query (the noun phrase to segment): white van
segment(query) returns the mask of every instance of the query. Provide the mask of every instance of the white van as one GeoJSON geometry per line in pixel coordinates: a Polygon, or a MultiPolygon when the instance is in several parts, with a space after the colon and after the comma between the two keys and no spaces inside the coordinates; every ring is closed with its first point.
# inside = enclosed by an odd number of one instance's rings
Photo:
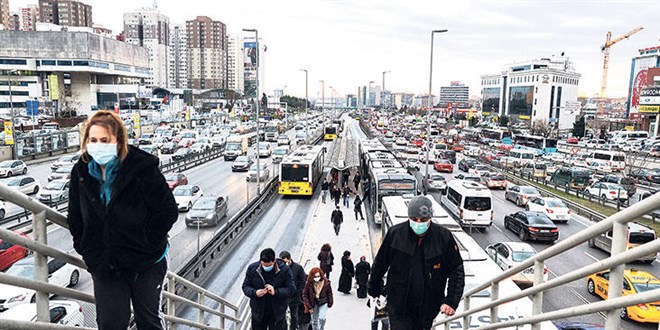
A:
{"type": "Polygon", "coordinates": [[[452,214],[456,217],[461,225],[465,227],[469,227],[486,228],[491,226],[493,219],[492,194],[490,190],[485,186],[472,181],[456,180],[451,180],[447,185],[447,193],[441,197],[442,205],[452,214]]]}
{"type": "Polygon", "coordinates": [[[591,161],[604,162],[610,166],[613,171],[621,171],[625,168],[626,164],[626,156],[624,152],[614,151],[599,151],[592,152],[588,157],[587,162],[591,161]]]}
{"type": "Polygon", "coordinates": [[[511,149],[509,155],[513,160],[516,164],[521,165],[532,162],[534,162],[534,160],[536,153],[534,150],[524,149],[511,149]]]}
{"type": "Polygon", "coordinates": [[[630,141],[640,141],[649,138],[649,132],[645,131],[619,131],[614,134],[611,142],[618,144],[623,144],[630,141]]]}
{"type": "Polygon", "coordinates": [[[480,148],[477,146],[465,146],[463,153],[464,155],[474,157],[478,157],[480,154],[480,148]]]}

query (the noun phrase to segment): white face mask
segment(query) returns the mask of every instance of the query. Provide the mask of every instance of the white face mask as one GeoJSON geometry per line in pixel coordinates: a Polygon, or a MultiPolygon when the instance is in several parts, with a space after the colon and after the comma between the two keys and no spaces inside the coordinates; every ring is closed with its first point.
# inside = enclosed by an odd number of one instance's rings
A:
{"type": "Polygon", "coordinates": [[[314,277],[314,281],[317,282],[319,282],[321,279],[321,277],[314,277]]]}

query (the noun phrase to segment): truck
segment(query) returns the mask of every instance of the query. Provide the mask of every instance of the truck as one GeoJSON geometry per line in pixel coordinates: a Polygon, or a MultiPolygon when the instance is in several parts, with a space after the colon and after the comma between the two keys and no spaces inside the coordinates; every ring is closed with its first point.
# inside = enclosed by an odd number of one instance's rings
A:
{"type": "Polygon", "coordinates": [[[264,133],[265,131],[264,137],[265,141],[274,142],[276,142],[279,135],[285,132],[285,128],[283,123],[279,121],[272,121],[267,124],[264,128],[264,133]]]}
{"type": "Polygon", "coordinates": [[[248,135],[233,135],[228,137],[226,143],[225,150],[223,154],[225,161],[231,160],[235,160],[239,156],[246,155],[249,147],[248,140],[248,135]]]}

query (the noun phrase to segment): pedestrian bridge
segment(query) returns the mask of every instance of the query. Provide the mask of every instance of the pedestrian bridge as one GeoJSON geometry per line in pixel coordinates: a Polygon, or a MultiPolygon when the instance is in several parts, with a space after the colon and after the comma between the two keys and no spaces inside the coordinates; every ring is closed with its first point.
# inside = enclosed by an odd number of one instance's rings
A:
{"type": "MultiPolygon", "coordinates": [[[[514,328],[545,329],[548,321],[600,312],[607,313],[606,329],[619,329],[619,310],[623,307],[660,300],[660,289],[621,297],[624,265],[645,255],[660,251],[660,239],[626,251],[625,243],[627,223],[657,208],[660,203],[660,194],[656,194],[609,217],[556,244],[517,266],[491,278],[478,286],[466,289],[458,313],[451,317],[438,316],[433,327],[439,329],[473,328],[486,329],[514,328]],[[584,278],[590,274],[611,268],[609,300],[547,312],[543,312],[543,291],[584,278]],[[612,256],[605,259],[544,282],[542,277],[545,261],[560,254],[571,253],[571,249],[609,230],[613,230],[612,256]],[[534,267],[536,276],[532,287],[512,294],[500,289],[500,283],[517,273],[530,267],[534,267]],[[531,314],[515,319],[500,318],[498,313],[506,304],[521,299],[531,300],[531,314]],[[485,290],[490,290],[490,302],[475,304],[477,296],[485,290]],[[488,314],[488,323],[475,325],[475,317],[488,314]]],[[[82,269],[86,268],[84,262],[74,254],[53,248],[46,240],[47,225],[67,227],[66,216],[0,183],[0,198],[27,209],[34,214],[31,230],[34,241],[5,229],[0,229],[0,239],[25,247],[34,252],[36,267],[34,278],[24,278],[0,273],[0,283],[36,290],[37,322],[0,320],[0,329],[94,329],[91,327],[73,327],[50,323],[48,300],[50,294],[90,304],[94,304],[94,295],[84,291],[48,284],[47,256],[57,258],[82,269]]],[[[246,298],[236,302],[231,302],[196,284],[197,270],[187,277],[170,271],[167,275],[167,283],[164,295],[163,313],[169,329],[250,329],[250,313],[246,298]],[[182,310],[196,310],[196,317],[183,317],[182,310]],[[212,327],[208,323],[209,316],[217,320],[212,327]]],[[[335,255],[340,256],[345,248],[352,251],[353,260],[357,260],[363,254],[371,261],[371,250],[366,222],[354,220],[351,212],[346,212],[345,221],[338,236],[330,228],[330,212],[334,207],[333,203],[324,204],[317,200],[317,206],[298,258],[307,270],[317,263],[316,256],[321,244],[328,242],[335,247],[335,255]]],[[[361,329],[367,327],[371,321],[371,310],[366,307],[366,300],[356,300],[354,296],[335,293],[335,306],[331,311],[326,329],[361,329]]],[[[337,283],[339,275],[336,267],[331,276],[331,283],[337,283]]],[[[202,261],[203,266],[211,270],[213,265],[202,261]]],[[[237,286],[241,286],[242,278],[234,279],[237,286]]]]}

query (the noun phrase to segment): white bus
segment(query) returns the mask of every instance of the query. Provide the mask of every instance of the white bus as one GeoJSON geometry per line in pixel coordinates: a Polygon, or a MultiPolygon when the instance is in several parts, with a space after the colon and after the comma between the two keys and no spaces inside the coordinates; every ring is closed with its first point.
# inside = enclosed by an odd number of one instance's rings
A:
{"type": "Polygon", "coordinates": [[[536,151],[528,149],[511,149],[509,153],[509,157],[516,163],[519,165],[522,165],[531,162],[533,162],[536,155],[536,151]]]}
{"type": "MultiPolygon", "coordinates": [[[[408,213],[408,204],[414,196],[412,195],[406,195],[402,196],[391,196],[383,197],[382,201],[381,216],[382,219],[381,230],[382,237],[384,237],[388,230],[393,226],[409,220],[408,213]]],[[[453,232],[461,232],[462,228],[454,221],[434,198],[429,195],[429,200],[432,202],[433,212],[432,222],[439,224],[453,232]]]]}
{"type": "Polygon", "coordinates": [[[613,143],[618,144],[623,144],[630,141],[640,141],[649,138],[649,133],[645,131],[619,131],[614,133],[612,140],[613,143]]]}
{"type": "Polygon", "coordinates": [[[442,204],[450,213],[456,217],[461,225],[465,227],[486,228],[491,226],[493,220],[492,193],[488,188],[476,182],[460,180],[450,180],[447,185],[447,193],[441,197],[442,204]]]}
{"type": "Polygon", "coordinates": [[[624,152],[612,151],[599,151],[601,150],[591,153],[588,158],[587,161],[593,160],[598,161],[603,161],[607,163],[614,171],[621,171],[625,168],[626,164],[626,156],[624,152]]]}

